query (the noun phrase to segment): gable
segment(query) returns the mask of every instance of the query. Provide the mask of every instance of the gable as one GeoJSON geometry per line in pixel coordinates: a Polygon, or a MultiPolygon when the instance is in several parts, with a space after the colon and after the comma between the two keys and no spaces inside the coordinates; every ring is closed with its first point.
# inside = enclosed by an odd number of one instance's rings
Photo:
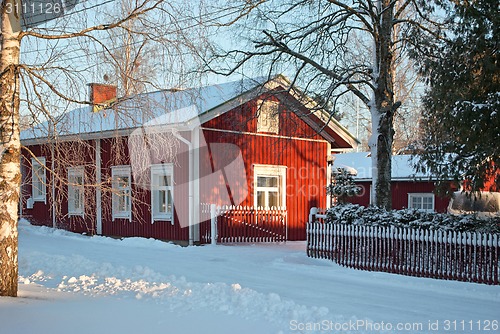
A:
{"type": "Polygon", "coordinates": [[[229,130],[234,129],[235,125],[239,127],[241,123],[247,124],[246,131],[251,132],[255,132],[256,127],[252,124],[255,120],[257,113],[257,109],[251,104],[260,99],[271,99],[279,101],[282,105],[282,114],[291,116],[286,123],[288,127],[282,135],[326,140],[335,148],[351,149],[357,147],[359,141],[335,119],[329,115],[326,111],[318,108],[316,103],[311,99],[301,94],[301,92],[294,88],[290,88],[288,80],[282,76],[279,76],[274,79],[269,81],[263,85],[248,91],[234,99],[215,108],[207,112],[200,116],[201,123],[205,126],[221,126],[229,130]],[[239,107],[243,115],[224,115],[227,113],[237,109],[239,107]],[[227,121],[219,120],[214,123],[208,123],[212,120],[218,118],[223,115],[229,119],[227,121]],[[244,107],[249,101],[253,102],[249,105],[254,108],[253,113],[248,111],[249,107],[244,107]],[[295,128],[289,128],[295,123],[295,128]]]}
{"type": "Polygon", "coordinates": [[[325,138],[319,134],[309,125],[295,113],[289,110],[286,104],[275,96],[269,96],[261,95],[214,118],[203,123],[201,127],[206,128],[222,130],[234,132],[249,133],[254,134],[259,133],[264,135],[301,138],[325,141],[325,138]],[[258,131],[259,123],[258,117],[259,113],[259,101],[264,100],[271,101],[279,103],[279,112],[278,117],[279,119],[278,132],[274,133],[258,131]]]}

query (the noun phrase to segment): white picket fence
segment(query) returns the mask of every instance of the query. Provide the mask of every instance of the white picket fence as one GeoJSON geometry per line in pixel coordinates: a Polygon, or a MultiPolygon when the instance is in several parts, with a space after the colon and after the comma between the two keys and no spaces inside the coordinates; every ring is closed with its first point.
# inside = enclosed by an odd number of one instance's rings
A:
{"type": "Polygon", "coordinates": [[[438,278],[499,285],[500,239],[498,235],[486,233],[433,230],[357,225],[350,225],[335,223],[325,223],[317,220],[308,222],[307,231],[307,254],[311,257],[329,259],[343,266],[370,271],[381,271],[413,276],[438,278]]]}
{"type": "Polygon", "coordinates": [[[255,242],[283,242],[287,240],[287,212],[285,208],[274,207],[270,208],[241,206],[217,206],[213,204],[202,204],[201,207],[202,222],[200,226],[200,234],[202,243],[209,243],[213,244],[218,243],[255,242]]]}

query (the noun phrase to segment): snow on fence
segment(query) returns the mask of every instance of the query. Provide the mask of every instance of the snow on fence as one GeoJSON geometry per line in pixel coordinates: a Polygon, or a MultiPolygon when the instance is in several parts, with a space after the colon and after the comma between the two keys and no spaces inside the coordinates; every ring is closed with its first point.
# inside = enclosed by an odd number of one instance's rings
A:
{"type": "Polygon", "coordinates": [[[343,266],[363,270],[388,272],[412,276],[464,281],[499,285],[500,239],[498,235],[485,233],[448,231],[357,225],[350,225],[335,223],[325,223],[317,220],[313,220],[308,223],[307,230],[307,253],[309,257],[329,259],[343,266]]]}
{"type": "Polygon", "coordinates": [[[274,207],[270,208],[238,206],[217,206],[209,204],[202,204],[201,207],[202,222],[200,227],[201,243],[225,243],[248,242],[283,242],[287,240],[287,209],[274,207]],[[213,236],[216,231],[216,238],[213,236]]]}

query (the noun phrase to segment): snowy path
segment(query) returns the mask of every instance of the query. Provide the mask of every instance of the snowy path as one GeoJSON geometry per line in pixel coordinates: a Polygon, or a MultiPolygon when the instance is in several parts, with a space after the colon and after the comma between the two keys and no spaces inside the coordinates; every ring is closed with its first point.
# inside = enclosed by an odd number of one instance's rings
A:
{"type": "MultiPolygon", "coordinates": [[[[393,326],[393,333],[439,333],[445,330],[446,320],[482,322],[500,320],[500,288],[475,284],[406,277],[381,273],[363,272],[342,268],[328,261],[306,258],[304,242],[292,242],[282,245],[250,245],[183,248],[154,240],[136,238],[117,240],[101,237],[90,238],[58,230],[30,226],[23,222],[20,227],[20,296],[26,298],[0,299],[0,333],[155,333],[318,333],[323,332],[334,333],[333,326],[349,326],[358,321],[358,327],[341,333],[372,333],[379,332],[362,326],[369,322],[376,328],[382,324],[393,326]],[[395,330],[398,323],[408,326],[417,326],[415,330],[395,330]],[[439,325],[439,331],[429,330],[429,323],[439,325]],[[320,328],[308,331],[306,327],[319,324],[320,328]]],[[[472,331],[446,331],[446,333],[463,332],[483,333],[474,324],[472,331]]]]}

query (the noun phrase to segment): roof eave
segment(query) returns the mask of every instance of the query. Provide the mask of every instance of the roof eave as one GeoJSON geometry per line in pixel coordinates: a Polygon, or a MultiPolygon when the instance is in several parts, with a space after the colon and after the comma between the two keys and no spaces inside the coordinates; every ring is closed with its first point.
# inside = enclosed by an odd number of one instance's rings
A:
{"type": "MultiPolygon", "coordinates": [[[[88,132],[76,134],[57,135],[57,141],[66,141],[85,140],[106,139],[113,138],[117,136],[124,137],[130,136],[133,132],[142,127],[140,126],[116,130],[111,130],[88,132]]],[[[190,131],[194,129],[192,122],[187,122],[180,124],[161,124],[148,126],[148,128],[155,132],[155,128],[161,129],[163,131],[175,130],[183,132],[186,131],[190,131]]],[[[25,146],[46,144],[52,140],[47,136],[43,137],[21,139],[21,144],[25,146]]]]}

